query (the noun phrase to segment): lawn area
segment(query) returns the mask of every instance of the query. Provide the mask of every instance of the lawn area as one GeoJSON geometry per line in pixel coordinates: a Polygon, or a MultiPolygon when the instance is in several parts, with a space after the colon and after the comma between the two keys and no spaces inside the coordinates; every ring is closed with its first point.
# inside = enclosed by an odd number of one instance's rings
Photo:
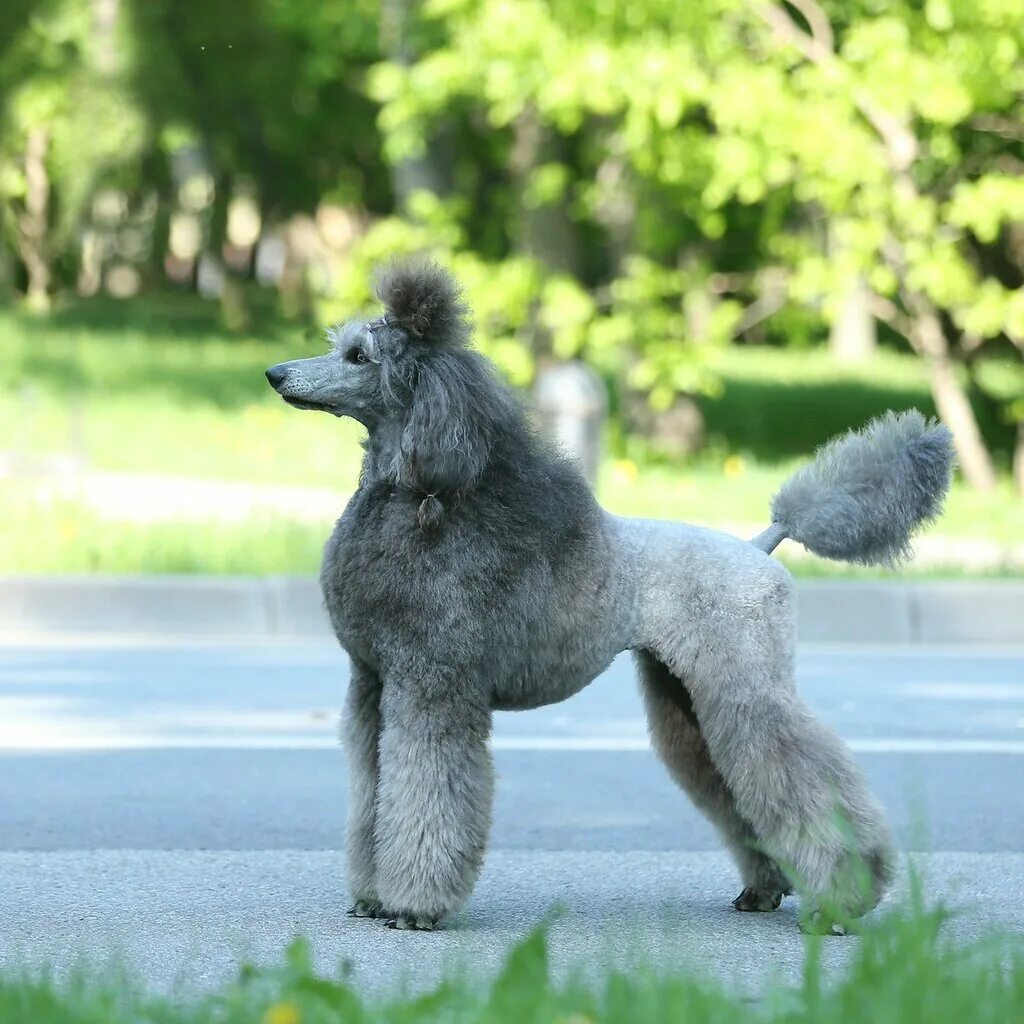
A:
{"type": "MultiPolygon", "coordinates": [[[[323,346],[319,335],[268,317],[259,335],[224,336],[208,303],[178,296],[174,300],[70,305],[45,320],[0,307],[0,451],[20,473],[0,482],[0,506],[10,542],[0,556],[0,571],[223,572],[314,572],[330,521],[328,514],[313,522],[264,515],[229,525],[196,515],[191,522],[135,522],[129,508],[115,523],[73,500],[42,507],[29,497],[41,470],[61,455],[91,469],[242,481],[277,487],[321,487],[338,491],[337,513],[358,480],[361,429],[356,424],[288,409],[267,387],[262,371],[275,361],[314,353],[323,346]]],[[[933,409],[921,365],[915,358],[884,351],[864,369],[839,369],[823,351],[725,350],[716,359],[724,390],[701,401],[709,439],[708,451],[684,463],[672,464],[609,456],[597,488],[604,504],[617,513],[688,520],[745,528],[766,523],[769,498],[785,475],[825,439],[891,407],[933,409]]],[[[956,483],[944,517],[931,533],[1011,544],[1024,543],[1024,506],[1006,478],[995,495],[981,496],[956,483]]],[[[1003,466],[1008,463],[1011,430],[979,407],[981,423],[1003,466]]],[[[1024,368],[1004,363],[985,368],[999,387],[1024,389],[1024,368]]],[[[849,571],[801,560],[799,572],[849,571]]]]}
{"type": "Polygon", "coordinates": [[[298,414],[282,403],[267,385],[263,371],[274,362],[314,354],[321,346],[318,336],[274,323],[260,336],[225,337],[204,303],[179,299],[162,305],[152,299],[139,306],[103,304],[89,317],[89,306],[42,321],[0,308],[0,434],[21,457],[69,451],[99,468],[350,488],[358,476],[358,426],[349,422],[298,414]]]}
{"type": "Polygon", "coordinates": [[[717,984],[684,974],[658,973],[642,969],[612,973],[596,981],[551,979],[544,929],[536,931],[511,952],[499,976],[487,987],[467,976],[454,976],[432,992],[417,996],[366,1001],[347,978],[343,967],[333,979],[315,973],[306,943],[295,941],[281,966],[267,971],[243,966],[237,980],[211,996],[170,1000],[151,995],[129,981],[86,974],[67,980],[0,977],[0,1019],[6,1024],[281,1024],[473,1022],[492,1024],[637,1024],[693,1021],[702,1024],[964,1024],[1004,1024],[1024,1018],[1024,952],[1019,939],[997,938],[974,948],[959,948],[944,940],[941,913],[919,909],[893,914],[859,939],[808,938],[804,982],[798,987],[769,987],[763,998],[753,1000],[734,995],[717,984]],[[817,963],[821,942],[858,942],[846,975],[837,982],[824,982],[817,963]]]}
{"type": "MultiPolygon", "coordinates": [[[[294,574],[315,575],[319,570],[323,546],[332,528],[332,518],[296,520],[282,516],[254,515],[237,522],[210,520],[141,522],[111,521],[79,502],[36,503],[25,484],[0,481],[0,518],[4,523],[5,544],[0,549],[0,573],[194,573],[240,575],[294,574]]],[[[641,476],[627,487],[615,478],[629,479],[636,470],[612,465],[607,469],[601,490],[607,506],[618,513],[720,522],[723,528],[751,533],[767,523],[768,499],[779,475],[766,470],[751,472],[748,479],[728,480],[697,474],[680,477],[660,469],[641,476]],[[719,507],[708,498],[717,492],[724,497],[719,507]]],[[[1008,485],[1002,503],[981,504],[982,516],[974,516],[979,497],[959,487],[952,494],[947,512],[933,532],[960,538],[975,536],[984,528],[988,537],[1020,546],[1022,529],[1008,485]]],[[[809,556],[792,558],[783,553],[783,560],[797,576],[902,577],[958,577],[966,574],[958,563],[915,565],[894,570],[846,566],[809,556]]],[[[1017,566],[966,569],[969,575],[1001,576],[1021,574],[1017,566]]],[[[338,512],[345,497],[340,494],[338,512]]]]}

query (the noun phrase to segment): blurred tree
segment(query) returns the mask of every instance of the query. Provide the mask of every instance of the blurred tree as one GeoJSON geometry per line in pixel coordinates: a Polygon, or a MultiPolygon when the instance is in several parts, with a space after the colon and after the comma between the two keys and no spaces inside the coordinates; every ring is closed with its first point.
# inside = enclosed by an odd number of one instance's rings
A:
{"type": "Polygon", "coordinates": [[[769,31],[761,52],[783,62],[755,72],[757,99],[716,119],[759,150],[763,159],[775,155],[791,161],[793,183],[828,215],[842,248],[836,258],[811,250],[795,262],[799,286],[805,295],[824,295],[833,306],[843,290],[836,283],[866,277],[878,297],[874,310],[904,337],[927,364],[937,409],[954,432],[962,472],[972,485],[985,491],[995,484],[995,469],[955,366],[987,343],[1024,348],[1024,297],[1019,289],[1024,264],[1007,258],[1006,231],[1024,207],[1019,125],[1024,74],[1024,13],[1014,0],[994,0],[981,4],[959,0],[893,3],[819,3],[815,0],[795,0],[789,4],[759,3],[754,9],[769,31]]]}
{"type": "MultiPolygon", "coordinates": [[[[516,0],[428,0],[423,11],[446,26],[445,42],[413,63],[382,65],[369,82],[381,104],[392,154],[415,150],[426,126],[452,109],[469,105],[497,132],[533,139],[528,159],[513,162],[505,187],[526,206],[531,195],[564,198],[577,228],[598,230],[613,259],[581,266],[561,258],[552,311],[554,350],[566,355],[580,351],[647,392],[653,405],[668,408],[678,393],[716,386],[701,360],[707,346],[754,334],[785,308],[814,308],[841,335],[845,318],[860,316],[862,336],[871,323],[850,298],[859,296],[927,362],[937,409],[954,432],[964,476],[979,489],[991,488],[996,475],[957,367],[985,353],[1024,345],[1021,245],[1013,225],[1024,205],[1020,147],[1020,98],[1024,84],[1024,15],[1017,0],[831,1],[714,0],[695,6],[660,0],[516,0]],[[550,159],[536,139],[572,141],[550,159]]],[[[544,224],[561,245],[570,237],[554,214],[544,224]]],[[[536,285],[539,303],[548,287],[540,276],[536,285]]]]}
{"type": "Polygon", "coordinates": [[[700,433],[689,398],[718,389],[713,353],[726,343],[810,344],[832,335],[835,351],[868,351],[876,320],[887,343],[907,346],[927,364],[936,407],[955,432],[963,473],[977,488],[991,487],[997,467],[981,436],[973,406],[997,415],[1018,436],[1016,466],[1024,466],[1024,399],[994,386],[986,368],[995,360],[1020,362],[1024,342],[1023,12],[1018,0],[516,0],[253,0],[241,15],[232,0],[7,0],[0,11],[0,227],[31,302],[44,306],[55,286],[72,282],[79,253],[92,253],[77,279],[94,287],[106,253],[140,262],[146,248],[96,224],[99,208],[146,223],[151,281],[162,280],[168,239],[187,249],[183,273],[223,298],[225,322],[244,323],[241,276],[255,271],[255,238],[274,243],[283,307],[312,315],[314,274],[324,270],[316,249],[333,229],[344,257],[320,314],[366,302],[368,266],[400,252],[430,248],[448,258],[465,280],[478,315],[481,343],[518,383],[530,381],[538,358],[586,356],[616,386],[615,409],[650,434],[700,433]],[[231,243],[232,211],[247,210],[246,245],[231,243]]]}
{"type": "MultiPolygon", "coordinates": [[[[464,109],[472,122],[486,127],[504,154],[504,172],[492,177],[482,205],[445,204],[459,238],[471,237],[473,219],[503,214],[504,232],[491,254],[502,261],[513,260],[522,272],[505,278],[510,288],[526,288],[527,322],[545,338],[540,347],[564,358],[584,353],[614,378],[651,393],[656,405],[667,408],[680,392],[714,387],[700,347],[683,346],[688,323],[699,323],[706,343],[724,342],[741,319],[737,303],[703,299],[709,259],[703,234],[673,207],[685,190],[650,155],[664,139],[652,134],[677,128],[686,97],[674,95],[660,122],[653,112],[664,93],[676,93],[688,70],[675,59],[698,43],[685,42],[688,30],[674,3],[598,4],[445,0],[424,5],[424,14],[444,24],[444,42],[412,64],[383,63],[370,78],[371,94],[381,102],[389,155],[396,161],[419,151],[433,121],[464,109]]],[[[746,269],[729,258],[743,250],[739,229],[718,251],[723,268],[752,271],[736,279],[753,287],[755,261],[746,269]]],[[[756,217],[746,216],[743,234],[756,230],[756,217]]]]}
{"type": "MultiPolygon", "coordinates": [[[[396,161],[392,168],[393,186],[398,208],[408,215],[416,193],[424,191],[439,195],[446,195],[452,188],[451,154],[446,144],[447,119],[439,119],[430,136],[424,139],[418,151],[396,161]]],[[[410,65],[431,47],[430,23],[425,23],[418,15],[419,4],[410,0],[380,0],[380,52],[389,60],[402,67],[410,65]]]]}
{"type": "Polygon", "coordinates": [[[378,56],[376,18],[379,5],[371,0],[259,0],[247,6],[244,18],[231,0],[213,0],[185,7],[173,0],[128,0],[138,55],[134,85],[154,123],[154,139],[170,143],[163,130],[176,127],[197,131],[212,173],[246,174],[256,182],[261,210],[270,218],[314,210],[322,197],[346,198],[379,210],[390,207],[389,177],[378,155],[381,147],[375,124],[376,110],[360,89],[362,69],[378,56]]]}
{"type": "Polygon", "coordinates": [[[289,309],[308,309],[309,230],[286,222],[297,214],[312,216],[324,200],[383,212],[392,205],[391,179],[382,158],[374,104],[365,96],[361,80],[366,66],[378,57],[377,18],[379,4],[371,0],[315,2],[308,0],[259,0],[247,6],[244,18],[231,0],[213,0],[186,8],[172,0],[129,0],[131,23],[139,51],[134,85],[152,122],[151,149],[146,155],[151,177],[158,183],[162,208],[174,207],[172,157],[190,147],[211,185],[195,212],[200,220],[203,257],[222,276],[220,292],[226,318],[241,323],[240,294],[223,259],[230,201],[239,185],[251,185],[263,230],[281,227],[281,240],[289,248],[280,280],[289,309]]]}
{"type": "Polygon", "coordinates": [[[132,164],[142,126],[123,81],[122,47],[115,42],[117,0],[14,0],[5,6],[0,83],[3,119],[0,123],[0,202],[4,209],[4,223],[26,272],[26,299],[34,308],[45,309],[49,303],[56,261],[75,263],[79,231],[100,178],[132,164]]]}

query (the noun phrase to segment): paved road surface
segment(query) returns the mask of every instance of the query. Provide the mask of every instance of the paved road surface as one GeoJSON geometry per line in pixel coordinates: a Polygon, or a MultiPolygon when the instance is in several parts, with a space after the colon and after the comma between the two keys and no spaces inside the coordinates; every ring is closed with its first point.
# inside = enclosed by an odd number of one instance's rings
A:
{"type": "MultiPolygon", "coordinates": [[[[792,899],[775,915],[738,915],[728,906],[737,882],[713,835],[646,748],[644,722],[628,659],[622,659],[584,693],[554,708],[498,716],[495,738],[498,785],[491,853],[473,900],[444,933],[412,936],[346,917],[340,844],[344,811],[344,764],[333,735],[347,673],[342,655],[330,644],[146,643],[137,641],[0,646],[0,962],[70,963],[83,952],[96,960],[119,954],[155,984],[219,979],[240,954],[271,962],[296,931],[310,936],[324,968],[347,958],[367,985],[387,985],[402,975],[422,986],[453,962],[488,967],[556,902],[565,908],[551,935],[557,964],[626,964],[643,957],[667,964],[689,963],[755,990],[771,973],[796,978],[802,949],[792,899]]],[[[804,648],[799,659],[799,685],[810,705],[848,739],[892,817],[899,842],[923,865],[929,894],[967,908],[956,928],[967,938],[991,922],[1024,933],[1024,914],[1017,896],[1024,878],[1024,651],[969,649],[804,648]]],[[[829,940],[828,961],[840,964],[856,940],[829,940]]]]}

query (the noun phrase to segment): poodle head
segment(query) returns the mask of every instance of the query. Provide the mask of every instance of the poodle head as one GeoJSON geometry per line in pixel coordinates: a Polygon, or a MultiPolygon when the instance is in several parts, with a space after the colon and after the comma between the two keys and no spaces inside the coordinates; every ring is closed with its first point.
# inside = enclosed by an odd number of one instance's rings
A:
{"type": "Polygon", "coordinates": [[[267,370],[268,381],[287,403],[302,409],[314,409],[357,419],[392,449],[384,463],[394,483],[423,497],[419,523],[423,529],[440,522],[442,502],[454,500],[474,487],[486,467],[495,438],[517,421],[518,411],[507,391],[494,380],[486,360],[468,348],[471,318],[457,282],[446,269],[432,262],[413,261],[392,264],[376,276],[376,292],[385,314],[373,320],[354,319],[327,331],[333,347],[327,355],[281,363],[267,370]]]}
{"type": "Polygon", "coordinates": [[[356,419],[371,429],[387,417],[393,403],[395,354],[404,341],[404,332],[380,318],[376,321],[353,320],[329,329],[327,335],[331,345],[330,352],[310,358],[295,359],[272,366],[265,372],[269,383],[287,403],[297,408],[328,412],[339,417],[346,416],[356,419]]]}
{"type": "Polygon", "coordinates": [[[268,381],[287,403],[302,409],[312,409],[355,418],[372,429],[382,421],[401,414],[411,404],[421,362],[438,361],[444,353],[466,350],[471,332],[469,310],[457,282],[447,269],[426,259],[392,263],[377,274],[375,291],[384,308],[384,314],[374,319],[355,318],[327,330],[332,349],[327,355],[281,363],[267,370],[268,381]]]}

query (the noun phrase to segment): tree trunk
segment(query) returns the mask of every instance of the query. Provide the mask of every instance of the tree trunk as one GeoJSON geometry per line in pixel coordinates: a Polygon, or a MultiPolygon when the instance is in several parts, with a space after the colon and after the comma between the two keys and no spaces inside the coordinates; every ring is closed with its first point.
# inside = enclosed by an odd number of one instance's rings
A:
{"type": "Polygon", "coordinates": [[[597,220],[607,233],[607,249],[609,258],[608,277],[615,278],[624,275],[627,258],[633,250],[637,211],[636,192],[637,185],[618,130],[620,126],[618,122],[603,126],[598,118],[588,127],[598,138],[606,154],[596,170],[595,179],[598,197],[594,213],[597,220]]]}
{"type": "Polygon", "coordinates": [[[857,277],[851,281],[842,297],[840,310],[831,327],[829,345],[832,354],[836,361],[849,364],[866,362],[874,355],[877,345],[877,335],[875,321],[870,309],[869,289],[863,278],[857,277]]]}
{"type": "Polygon", "coordinates": [[[315,258],[318,244],[318,235],[314,220],[309,215],[297,214],[291,218],[284,228],[286,255],[283,269],[278,282],[278,289],[282,311],[287,318],[305,323],[315,322],[315,309],[309,277],[310,266],[315,258]]]}
{"type": "Polygon", "coordinates": [[[95,44],[95,57],[97,69],[102,73],[109,74],[117,69],[119,55],[117,48],[116,28],[120,10],[120,0],[91,0],[91,8],[93,20],[93,36],[95,44]]]}
{"type": "Polygon", "coordinates": [[[224,252],[228,237],[228,219],[231,200],[234,189],[234,175],[229,171],[224,171],[216,176],[214,197],[211,212],[205,259],[213,261],[220,272],[219,287],[216,295],[220,305],[220,319],[225,328],[231,331],[245,330],[251,322],[244,289],[239,279],[225,259],[224,252]]]}
{"type": "Polygon", "coordinates": [[[12,297],[13,289],[13,260],[7,240],[6,221],[10,215],[9,208],[0,203],[0,303],[8,300],[12,297]]]}
{"type": "MultiPolygon", "coordinates": [[[[546,272],[579,275],[581,261],[575,226],[569,216],[564,196],[551,203],[536,204],[528,194],[534,171],[545,163],[558,159],[557,142],[532,107],[528,107],[518,117],[514,126],[514,141],[510,158],[509,168],[515,192],[515,207],[519,213],[514,239],[519,250],[536,260],[546,272]]],[[[553,359],[553,341],[550,330],[540,320],[537,310],[532,310],[524,334],[541,369],[553,359]]]]}
{"type": "MultiPolygon", "coordinates": [[[[399,210],[408,215],[410,198],[418,191],[427,191],[440,196],[451,190],[451,158],[444,143],[443,134],[439,137],[425,141],[425,150],[423,154],[400,161],[393,167],[392,176],[393,189],[399,210]]],[[[403,65],[411,64],[417,55],[410,41],[410,26],[418,6],[415,0],[382,0],[380,19],[380,44],[382,52],[393,62],[403,65]]]]}
{"type": "Polygon", "coordinates": [[[149,253],[144,271],[150,285],[157,288],[161,288],[167,286],[167,271],[166,266],[169,250],[172,211],[173,207],[173,194],[170,188],[157,187],[156,201],[149,253]]]}
{"type": "Polygon", "coordinates": [[[1024,420],[1020,420],[1017,425],[1017,437],[1013,462],[1013,470],[1014,480],[1017,492],[1020,497],[1024,499],[1024,420]]]}
{"type": "Polygon", "coordinates": [[[49,133],[46,128],[38,127],[30,130],[26,143],[24,164],[26,183],[24,211],[19,220],[19,253],[26,269],[28,280],[26,299],[31,308],[42,311],[49,307],[51,276],[47,242],[50,184],[45,162],[49,146],[49,133]]]}
{"type": "Polygon", "coordinates": [[[965,392],[956,376],[954,365],[938,314],[925,296],[908,290],[904,292],[904,300],[913,317],[910,333],[913,346],[922,354],[928,368],[932,393],[940,418],[952,431],[960,468],[965,479],[972,488],[986,492],[991,491],[996,485],[996,473],[990,454],[985,445],[972,408],[965,392]]]}
{"type": "Polygon", "coordinates": [[[514,128],[515,137],[510,162],[510,169],[517,192],[517,209],[521,212],[517,227],[519,247],[552,271],[573,273],[578,276],[580,268],[580,255],[575,225],[569,215],[565,198],[539,205],[529,199],[528,190],[534,171],[545,163],[560,162],[557,141],[532,107],[528,107],[516,120],[514,128]]]}
{"type": "Polygon", "coordinates": [[[426,140],[426,151],[421,155],[403,160],[395,165],[392,173],[394,193],[400,210],[407,215],[411,213],[410,200],[415,193],[425,191],[441,197],[450,191],[451,181],[451,170],[447,156],[447,147],[442,137],[426,140]]]}

